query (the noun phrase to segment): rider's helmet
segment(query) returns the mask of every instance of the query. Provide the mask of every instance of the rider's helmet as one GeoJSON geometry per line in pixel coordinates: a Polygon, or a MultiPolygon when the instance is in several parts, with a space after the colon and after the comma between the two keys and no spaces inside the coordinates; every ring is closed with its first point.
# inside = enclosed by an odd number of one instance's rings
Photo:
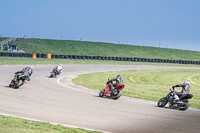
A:
{"type": "Polygon", "coordinates": [[[58,65],[62,67],[62,64],[60,64],[58,65]]]}
{"type": "Polygon", "coordinates": [[[31,69],[33,69],[33,66],[30,66],[31,69]]]}
{"type": "Polygon", "coordinates": [[[116,79],[119,81],[123,80],[122,79],[121,75],[117,75],[116,79]]]}
{"type": "Polygon", "coordinates": [[[118,78],[122,76],[121,75],[117,75],[118,78]]]}
{"type": "Polygon", "coordinates": [[[190,81],[188,80],[187,80],[183,83],[190,85],[190,81]]]}

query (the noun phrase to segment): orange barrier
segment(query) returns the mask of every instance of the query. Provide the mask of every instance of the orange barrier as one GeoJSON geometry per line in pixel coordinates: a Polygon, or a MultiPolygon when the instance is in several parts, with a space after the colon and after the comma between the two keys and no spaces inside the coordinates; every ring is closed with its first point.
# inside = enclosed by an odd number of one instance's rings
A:
{"type": "Polygon", "coordinates": [[[37,58],[37,56],[34,52],[32,55],[32,58],[37,58]]]}
{"type": "Polygon", "coordinates": [[[47,58],[50,59],[51,59],[51,54],[49,53],[47,53],[47,58]]]}

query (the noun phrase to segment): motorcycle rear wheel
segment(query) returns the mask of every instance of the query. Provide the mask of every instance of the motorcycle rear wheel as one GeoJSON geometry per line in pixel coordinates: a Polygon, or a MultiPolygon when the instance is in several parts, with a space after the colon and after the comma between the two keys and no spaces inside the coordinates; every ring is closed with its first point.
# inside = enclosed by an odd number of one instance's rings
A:
{"type": "Polygon", "coordinates": [[[189,108],[189,105],[186,101],[185,104],[183,104],[179,106],[179,110],[185,111],[186,110],[189,108]]]}
{"type": "Polygon", "coordinates": [[[160,99],[157,104],[158,107],[163,107],[167,104],[168,100],[167,101],[166,97],[164,97],[160,99]]]}
{"type": "Polygon", "coordinates": [[[121,90],[115,89],[114,89],[112,93],[115,93],[113,94],[112,95],[112,99],[117,100],[122,94],[121,90]]]}

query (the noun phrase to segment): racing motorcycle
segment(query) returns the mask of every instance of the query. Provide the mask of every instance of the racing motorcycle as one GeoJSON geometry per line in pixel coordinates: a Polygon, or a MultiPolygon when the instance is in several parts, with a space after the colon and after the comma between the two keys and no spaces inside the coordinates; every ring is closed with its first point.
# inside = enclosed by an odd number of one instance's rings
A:
{"type": "Polygon", "coordinates": [[[49,73],[52,73],[50,74],[50,78],[54,77],[58,77],[57,76],[58,73],[56,69],[53,69],[53,71],[49,73]]]}
{"type": "Polygon", "coordinates": [[[17,89],[17,87],[18,89],[20,85],[21,86],[26,82],[24,81],[28,79],[28,77],[27,76],[20,73],[15,73],[15,75],[13,79],[12,78],[10,85],[9,83],[9,87],[17,89]]]}
{"type": "Polygon", "coordinates": [[[116,100],[122,95],[122,91],[121,93],[122,89],[126,86],[123,84],[118,84],[115,88],[110,91],[109,88],[109,84],[113,84],[111,81],[110,83],[108,78],[108,81],[105,86],[105,89],[102,89],[99,94],[99,97],[108,97],[113,99],[116,100]]]}
{"type": "Polygon", "coordinates": [[[169,107],[171,108],[175,108],[183,111],[189,108],[190,104],[190,101],[187,99],[190,99],[194,96],[191,94],[186,94],[179,97],[178,96],[175,91],[170,89],[170,91],[167,96],[160,99],[157,104],[159,108],[160,107],[164,107],[169,101],[169,107]]]}

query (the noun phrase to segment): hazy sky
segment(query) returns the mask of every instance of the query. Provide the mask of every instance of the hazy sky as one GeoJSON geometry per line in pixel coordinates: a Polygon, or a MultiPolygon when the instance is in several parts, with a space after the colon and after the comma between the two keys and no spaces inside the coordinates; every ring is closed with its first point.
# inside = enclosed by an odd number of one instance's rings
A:
{"type": "Polygon", "coordinates": [[[196,50],[200,51],[200,0],[0,0],[0,11],[1,15],[0,22],[0,36],[9,36],[14,37],[18,35],[25,34],[32,38],[34,37],[41,38],[67,39],[80,40],[81,38],[85,41],[96,41],[128,44],[144,46],[151,46],[172,48],[196,50]]]}

